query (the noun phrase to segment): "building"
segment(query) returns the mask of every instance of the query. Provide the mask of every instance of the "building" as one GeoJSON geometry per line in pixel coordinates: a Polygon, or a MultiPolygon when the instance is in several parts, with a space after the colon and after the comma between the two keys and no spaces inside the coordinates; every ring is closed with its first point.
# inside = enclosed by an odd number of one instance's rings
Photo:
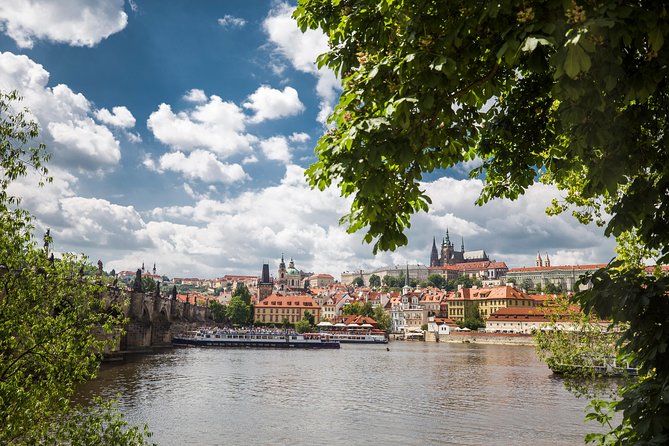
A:
{"type": "MultiPolygon", "coordinates": [[[[543,330],[550,329],[570,331],[580,330],[581,325],[565,314],[558,318],[555,317],[556,308],[552,307],[536,307],[534,308],[511,307],[500,309],[490,316],[486,322],[486,332],[496,332],[519,333],[529,334],[536,330],[543,330]]],[[[611,321],[593,321],[591,327],[596,327],[603,332],[607,331],[611,321]]]]}
{"type": "Polygon", "coordinates": [[[311,296],[305,294],[299,295],[290,295],[272,294],[254,306],[254,320],[258,322],[281,324],[285,322],[294,323],[304,318],[305,313],[308,312],[314,316],[314,322],[319,323],[321,314],[320,307],[316,304],[311,296]]]}
{"type": "MultiPolygon", "coordinates": [[[[584,275],[593,273],[599,269],[607,266],[603,264],[579,265],[550,266],[550,262],[547,258],[549,266],[545,266],[543,262],[539,266],[524,268],[512,268],[507,271],[506,276],[506,282],[513,282],[516,286],[536,289],[538,285],[543,290],[549,283],[558,287],[563,291],[567,292],[576,291],[576,284],[584,275]]],[[[537,263],[540,264],[540,257],[538,254],[537,263]]],[[[588,288],[582,286],[581,289],[588,288]]]]}
{"type": "Polygon", "coordinates": [[[462,321],[474,315],[477,310],[484,320],[501,308],[515,307],[528,308],[534,307],[540,303],[525,292],[510,286],[500,286],[502,287],[484,288],[460,288],[456,291],[448,294],[445,300],[447,304],[447,314],[448,318],[457,321],[462,321]]]}
{"type": "Polygon", "coordinates": [[[304,279],[312,274],[304,273],[296,268],[293,259],[291,258],[287,268],[282,254],[279,265],[275,289],[279,291],[286,291],[291,290],[295,291],[304,290],[305,286],[304,279]]]}
{"type": "Polygon", "coordinates": [[[257,292],[257,302],[261,302],[271,294],[273,290],[274,285],[269,273],[269,263],[263,264],[260,280],[258,281],[257,292]]]}
{"type": "Polygon", "coordinates": [[[456,251],[453,244],[450,239],[449,233],[447,228],[446,235],[442,240],[440,250],[437,249],[436,241],[433,237],[433,244],[430,257],[430,266],[432,267],[450,265],[461,263],[490,261],[485,251],[481,250],[466,252],[464,244],[464,238],[461,239],[461,251],[456,251]]]}
{"type": "Polygon", "coordinates": [[[334,277],[329,274],[315,274],[308,277],[307,279],[309,283],[309,288],[323,288],[329,285],[334,283],[334,277]]]}
{"type": "Polygon", "coordinates": [[[370,271],[348,271],[341,273],[341,282],[344,284],[351,285],[356,278],[362,278],[365,286],[369,286],[369,280],[372,275],[378,276],[383,284],[383,278],[387,276],[400,277],[400,276],[404,277],[408,274],[409,279],[419,282],[427,280],[429,273],[428,267],[426,265],[416,264],[412,265],[411,264],[403,266],[397,265],[395,266],[378,268],[370,271]]]}
{"type": "Polygon", "coordinates": [[[429,270],[430,274],[440,274],[447,280],[452,280],[464,276],[483,281],[493,281],[500,280],[506,275],[508,268],[505,262],[487,261],[461,263],[430,267],[429,270]]]}

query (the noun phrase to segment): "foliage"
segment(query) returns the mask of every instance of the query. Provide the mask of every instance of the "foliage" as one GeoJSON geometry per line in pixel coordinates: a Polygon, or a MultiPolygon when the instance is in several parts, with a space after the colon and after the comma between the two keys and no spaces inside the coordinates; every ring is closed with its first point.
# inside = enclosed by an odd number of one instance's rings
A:
{"type": "MultiPolygon", "coordinates": [[[[475,2],[368,0],[300,0],[295,16],[302,29],[322,27],[329,40],[329,51],[318,60],[340,75],[344,90],[330,120],[331,127],[315,146],[318,159],[306,172],[312,187],[323,189],[337,182],[344,197],[352,197],[350,213],[342,218],[350,232],[365,229],[364,241],[374,244],[374,250],[391,250],[408,242],[404,232],[413,213],[427,210],[431,202],[420,183],[424,174],[476,159],[482,164],[471,175],[485,180],[478,204],[500,197],[515,199],[537,181],[558,187],[563,198],[554,199],[549,214],[569,209],[582,222],[606,225],[605,234],[620,238],[631,233],[648,249],[659,251],[658,263],[669,262],[669,155],[665,129],[669,116],[669,19],[665,2],[628,2],[571,0],[475,2]]],[[[666,441],[669,399],[663,396],[669,386],[668,353],[666,279],[636,274],[614,265],[592,276],[593,289],[575,297],[584,309],[629,325],[620,348],[632,354],[646,373],[636,386],[627,387],[617,408],[633,429],[619,431],[621,442],[661,443],[666,441]]]]}
{"type": "Polygon", "coordinates": [[[520,287],[528,292],[534,289],[534,285],[532,281],[532,280],[526,278],[526,279],[523,280],[520,287]]]}
{"type": "Polygon", "coordinates": [[[308,321],[309,325],[311,326],[315,325],[315,320],[314,316],[311,312],[307,311],[305,311],[303,315],[303,319],[308,321]]]}
{"type": "Polygon", "coordinates": [[[447,281],[443,275],[439,274],[430,274],[428,277],[428,284],[437,288],[443,289],[446,285],[447,281]]]}
{"type": "Polygon", "coordinates": [[[388,275],[384,276],[382,281],[384,285],[390,288],[399,288],[403,287],[405,283],[405,279],[403,274],[398,275],[400,276],[394,276],[388,275]]]}
{"type": "Polygon", "coordinates": [[[461,328],[467,328],[471,330],[477,330],[480,328],[485,328],[485,322],[482,317],[477,304],[473,305],[467,306],[465,308],[465,316],[463,320],[456,323],[461,328]]]}
{"type": "Polygon", "coordinates": [[[639,372],[639,379],[620,390],[620,399],[614,406],[615,410],[623,412],[623,422],[611,432],[621,444],[666,444],[669,440],[667,421],[669,417],[669,404],[666,399],[669,386],[669,326],[667,322],[669,313],[669,300],[667,296],[669,289],[669,277],[665,275],[652,276],[646,275],[643,269],[628,265],[622,260],[617,260],[585,279],[593,282],[592,289],[577,294],[578,301],[582,304],[585,311],[592,311],[615,324],[622,324],[628,327],[622,332],[617,345],[621,356],[632,361],[639,372]]]}
{"type": "Polygon", "coordinates": [[[146,276],[142,276],[141,280],[142,282],[142,287],[141,287],[144,293],[150,294],[155,292],[157,287],[157,283],[156,282],[153,278],[146,276]]]}
{"type": "Polygon", "coordinates": [[[370,302],[364,302],[356,301],[346,304],[342,309],[342,314],[347,315],[359,315],[363,316],[372,317],[373,313],[373,309],[370,302]]]}
{"type": "Polygon", "coordinates": [[[19,99],[16,93],[0,93],[0,424],[0,444],[78,444],[81,437],[115,438],[118,444],[143,444],[145,439],[133,428],[128,430],[108,406],[101,405],[96,408],[77,408],[70,401],[77,385],[94,377],[98,369],[100,354],[113,343],[113,335],[118,334],[123,320],[117,305],[102,300],[106,290],[101,277],[85,275],[85,271],[96,269],[85,259],[67,253],[56,259],[49,250],[52,240],[48,230],[44,238],[44,247],[39,247],[33,236],[33,219],[27,212],[16,207],[21,200],[8,194],[7,189],[15,179],[27,175],[29,166],[41,177],[40,183],[51,182],[44,164],[48,158],[42,145],[35,148],[25,146],[37,136],[37,124],[27,120],[25,112],[14,110],[19,99]],[[105,418],[103,423],[81,424],[84,416],[91,420],[105,418]]]}
{"type": "Polygon", "coordinates": [[[215,322],[220,323],[224,323],[229,322],[227,315],[227,306],[221,303],[217,299],[213,299],[209,301],[209,306],[212,318],[215,322]]]}
{"type": "Polygon", "coordinates": [[[392,319],[390,315],[380,306],[376,306],[373,310],[372,318],[376,321],[379,329],[384,331],[389,332],[392,327],[392,319]]]}
{"type": "Polygon", "coordinates": [[[381,280],[379,276],[375,274],[372,274],[369,279],[369,286],[372,287],[380,287],[381,285],[381,280]]]}
{"type": "Polygon", "coordinates": [[[243,325],[247,324],[252,315],[250,312],[250,307],[240,296],[236,296],[231,298],[230,302],[227,306],[225,314],[232,324],[237,325],[243,325]]]}
{"type": "Polygon", "coordinates": [[[357,277],[353,279],[352,284],[355,287],[363,287],[364,285],[364,281],[361,277],[357,277]]]}
{"type": "Polygon", "coordinates": [[[245,284],[242,283],[238,283],[231,297],[238,297],[242,299],[247,305],[250,305],[251,301],[251,296],[250,292],[245,284]]]}
{"type": "Polygon", "coordinates": [[[563,291],[562,286],[561,284],[548,283],[544,286],[543,291],[546,293],[551,294],[555,294],[560,293],[563,291]]]}
{"type": "Polygon", "coordinates": [[[459,285],[465,288],[471,288],[474,286],[481,286],[482,284],[480,280],[471,278],[470,276],[463,275],[451,280],[446,282],[445,289],[449,291],[456,290],[459,285]]]}
{"type": "Polygon", "coordinates": [[[303,333],[308,332],[312,329],[312,325],[305,317],[294,324],[295,330],[298,333],[303,333]]]}
{"type": "Polygon", "coordinates": [[[596,370],[592,367],[607,364],[611,365],[616,359],[620,359],[616,346],[616,342],[619,337],[619,331],[604,329],[599,322],[599,318],[594,314],[583,311],[572,303],[569,298],[563,295],[558,295],[550,307],[546,307],[543,311],[550,322],[548,326],[549,330],[539,330],[534,333],[537,352],[540,358],[545,361],[552,371],[563,374],[567,379],[568,386],[580,393],[590,394],[590,383],[582,382],[583,378],[591,378],[595,376],[596,370]]]}

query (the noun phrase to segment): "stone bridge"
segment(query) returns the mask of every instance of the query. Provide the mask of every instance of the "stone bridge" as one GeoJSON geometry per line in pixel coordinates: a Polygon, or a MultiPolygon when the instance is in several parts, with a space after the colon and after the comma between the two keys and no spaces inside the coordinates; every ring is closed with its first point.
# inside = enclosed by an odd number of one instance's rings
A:
{"type": "MultiPolygon", "coordinates": [[[[123,307],[123,311],[128,320],[125,329],[125,333],[120,340],[117,349],[121,351],[140,350],[152,347],[171,345],[172,336],[183,331],[191,330],[197,327],[212,323],[208,307],[179,301],[171,298],[147,293],[131,292],[128,300],[123,307]]],[[[117,299],[121,294],[117,292],[111,291],[117,299]]]]}

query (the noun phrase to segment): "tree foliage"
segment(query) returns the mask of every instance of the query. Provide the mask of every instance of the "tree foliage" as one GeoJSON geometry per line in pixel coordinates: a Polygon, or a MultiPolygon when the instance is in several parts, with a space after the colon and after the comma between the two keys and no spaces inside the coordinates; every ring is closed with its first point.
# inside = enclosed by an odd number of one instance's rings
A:
{"type": "Polygon", "coordinates": [[[296,333],[303,333],[308,332],[312,329],[312,324],[305,318],[304,318],[294,323],[295,328],[296,333]]]}
{"type": "Polygon", "coordinates": [[[82,442],[82,438],[113,438],[116,444],[143,444],[143,434],[134,428],[128,428],[125,422],[106,405],[86,408],[78,407],[70,402],[77,385],[94,377],[98,369],[101,353],[113,343],[113,335],[119,333],[123,320],[117,307],[103,300],[106,289],[101,276],[87,275],[86,271],[95,271],[86,258],[68,254],[55,258],[49,247],[52,241],[48,230],[40,247],[33,236],[34,227],[32,217],[18,206],[21,200],[8,194],[8,188],[14,180],[28,174],[29,168],[41,176],[40,184],[52,181],[44,164],[48,158],[42,145],[34,148],[28,146],[37,135],[37,124],[28,120],[24,111],[17,111],[19,96],[15,93],[0,93],[0,427],[0,444],[91,444],[96,441],[82,442]]]}
{"type": "Polygon", "coordinates": [[[236,296],[231,298],[231,299],[225,310],[227,317],[233,325],[243,325],[247,324],[252,316],[250,309],[250,305],[245,302],[242,297],[236,296]]]}
{"type": "MultiPolygon", "coordinates": [[[[318,58],[318,65],[331,67],[341,78],[344,92],[330,118],[331,129],[319,139],[315,149],[318,159],[306,172],[312,187],[322,189],[337,183],[344,197],[352,197],[350,212],[341,219],[351,232],[366,229],[364,240],[379,250],[392,250],[408,242],[403,231],[410,226],[411,214],[427,210],[431,202],[421,183],[424,174],[476,159],[481,165],[470,174],[484,181],[478,205],[498,197],[515,199],[537,181],[556,186],[561,192],[547,212],[556,213],[569,209],[581,222],[605,224],[605,234],[620,237],[632,233],[646,249],[657,250],[660,264],[669,261],[669,164],[666,125],[669,118],[669,12],[664,2],[599,0],[492,1],[300,0],[295,16],[301,29],[321,28],[327,36],[330,50],[318,58]]],[[[627,387],[618,406],[632,429],[619,428],[620,442],[666,443],[669,375],[666,364],[668,315],[665,278],[651,277],[614,264],[592,276],[593,290],[575,296],[585,309],[628,325],[624,346],[647,373],[636,387],[627,387]]]]}
{"type": "Polygon", "coordinates": [[[209,301],[209,306],[211,313],[212,318],[215,322],[220,323],[224,323],[229,322],[227,315],[227,306],[221,303],[217,299],[213,299],[209,301]]]}
{"type": "Polygon", "coordinates": [[[238,283],[235,289],[232,294],[232,297],[238,297],[242,299],[247,305],[250,305],[251,301],[251,294],[246,285],[242,283],[238,283]]]}
{"type": "Polygon", "coordinates": [[[369,286],[372,287],[380,287],[381,285],[381,280],[379,276],[375,274],[372,274],[369,279],[369,286]]]}
{"type": "Polygon", "coordinates": [[[363,287],[364,285],[364,281],[362,277],[357,277],[353,279],[352,284],[355,287],[363,287]]]}
{"type": "Polygon", "coordinates": [[[446,281],[445,277],[440,274],[433,274],[435,273],[428,275],[428,284],[437,288],[443,289],[446,285],[446,281]]]}

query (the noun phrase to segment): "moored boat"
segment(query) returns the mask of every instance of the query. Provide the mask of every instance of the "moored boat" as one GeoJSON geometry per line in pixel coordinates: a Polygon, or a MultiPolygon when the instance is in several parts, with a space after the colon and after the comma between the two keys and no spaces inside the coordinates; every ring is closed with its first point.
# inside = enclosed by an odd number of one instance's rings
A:
{"type": "Polygon", "coordinates": [[[245,331],[214,329],[200,329],[190,333],[174,336],[172,340],[173,345],[178,346],[228,347],[251,348],[302,348],[335,349],[340,348],[339,342],[326,333],[308,333],[300,334],[292,332],[250,331],[245,331]]]}
{"type": "Polygon", "coordinates": [[[352,332],[333,332],[327,333],[331,338],[340,342],[341,343],[360,343],[383,344],[387,344],[388,340],[384,332],[375,333],[375,332],[364,333],[351,331],[352,332]]]}

